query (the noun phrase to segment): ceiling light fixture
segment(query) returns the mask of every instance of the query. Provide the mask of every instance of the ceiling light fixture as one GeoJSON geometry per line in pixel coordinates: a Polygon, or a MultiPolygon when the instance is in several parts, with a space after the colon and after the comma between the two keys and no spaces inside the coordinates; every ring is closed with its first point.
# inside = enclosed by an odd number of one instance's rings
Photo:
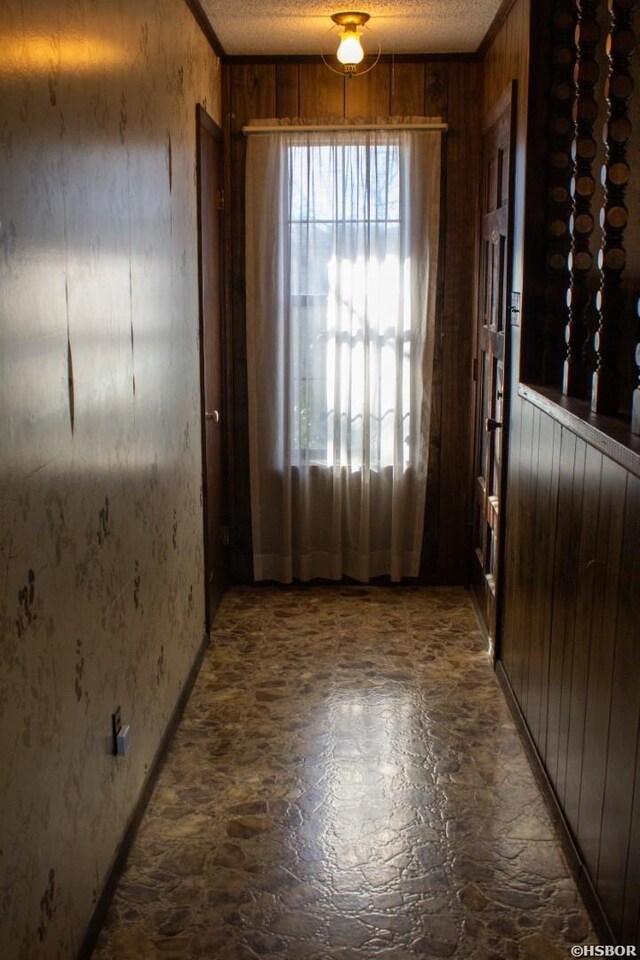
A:
{"type": "Polygon", "coordinates": [[[368,13],[356,12],[342,12],[334,14],[331,18],[334,24],[328,32],[332,33],[337,27],[341,28],[340,41],[336,55],[339,67],[334,66],[323,51],[321,55],[324,63],[333,71],[347,77],[359,76],[370,71],[377,64],[381,54],[381,45],[369,27],[365,26],[370,17],[368,13]],[[368,35],[377,46],[377,51],[374,55],[373,62],[365,62],[366,51],[363,47],[362,41],[365,29],[368,35]]]}

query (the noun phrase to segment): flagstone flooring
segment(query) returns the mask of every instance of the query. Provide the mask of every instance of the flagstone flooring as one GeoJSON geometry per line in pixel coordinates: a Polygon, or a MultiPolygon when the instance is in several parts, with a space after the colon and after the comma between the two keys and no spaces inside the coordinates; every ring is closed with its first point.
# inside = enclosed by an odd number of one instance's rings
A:
{"type": "Polygon", "coordinates": [[[466,592],[462,588],[259,587],[233,589],[223,598],[204,663],[143,822],[94,954],[94,960],[357,960],[454,957],[469,960],[552,960],[569,957],[571,945],[597,942],[565,862],[484,647],[466,592]]]}

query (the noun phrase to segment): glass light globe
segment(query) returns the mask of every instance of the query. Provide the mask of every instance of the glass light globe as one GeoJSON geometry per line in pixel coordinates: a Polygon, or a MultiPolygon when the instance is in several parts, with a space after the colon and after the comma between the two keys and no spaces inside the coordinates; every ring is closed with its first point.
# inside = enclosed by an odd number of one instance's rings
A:
{"type": "Polygon", "coordinates": [[[361,44],[359,31],[351,30],[346,30],[342,35],[340,39],[340,45],[337,52],[337,58],[339,62],[346,65],[360,63],[364,57],[364,51],[361,44]]]}

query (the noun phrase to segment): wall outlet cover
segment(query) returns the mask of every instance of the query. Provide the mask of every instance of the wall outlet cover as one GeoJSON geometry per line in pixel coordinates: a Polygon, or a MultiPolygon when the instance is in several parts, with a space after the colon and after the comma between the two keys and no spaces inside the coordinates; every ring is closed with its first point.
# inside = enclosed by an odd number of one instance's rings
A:
{"type": "Polygon", "coordinates": [[[129,725],[126,725],[121,727],[116,739],[117,756],[124,756],[128,752],[131,742],[131,729],[129,725]]]}

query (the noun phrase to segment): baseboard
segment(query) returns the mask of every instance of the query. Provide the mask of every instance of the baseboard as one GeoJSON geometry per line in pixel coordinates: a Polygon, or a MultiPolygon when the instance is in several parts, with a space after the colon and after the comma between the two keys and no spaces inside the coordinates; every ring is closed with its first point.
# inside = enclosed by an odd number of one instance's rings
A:
{"type": "Polygon", "coordinates": [[[470,586],[467,586],[467,590],[478,624],[481,634],[486,645],[486,650],[490,654],[494,667],[495,665],[494,647],[474,591],[470,586]]]}
{"type": "Polygon", "coordinates": [[[121,841],[85,933],[82,944],[77,955],[77,960],[90,960],[105,919],[118,882],[122,874],[143,816],[150,799],[168,751],[191,693],[209,643],[209,637],[205,632],[193,663],[170,718],[121,841]]]}
{"type": "Polygon", "coordinates": [[[616,941],[590,875],[544,766],[543,762],[528,727],[502,662],[498,660],[495,665],[495,671],[515,723],[529,761],[546,804],[571,871],[598,935],[603,944],[615,945],[616,941]]]}

